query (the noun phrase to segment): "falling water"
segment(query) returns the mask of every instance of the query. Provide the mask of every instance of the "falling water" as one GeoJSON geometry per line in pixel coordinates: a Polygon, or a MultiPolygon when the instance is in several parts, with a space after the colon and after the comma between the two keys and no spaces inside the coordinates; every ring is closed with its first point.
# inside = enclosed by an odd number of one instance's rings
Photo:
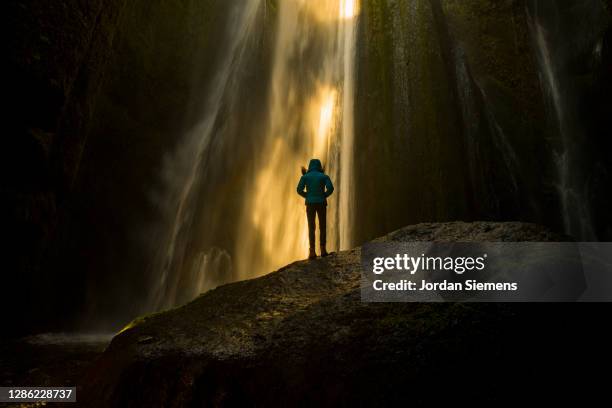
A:
{"type": "Polygon", "coordinates": [[[558,128],[559,136],[553,152],[553,157],[557,172],[557,179],[556,188],[558,192],[561,206],[562,216],[565,232],[577,238],[584,240],[592,240],[596,239],[588,206],[589,201],[585,193],[585,183],[578,178],[577,172],[579,168],[576,164],[578,147],[574,141],[577,136],[570,122],[571,113],[567,110],[558,73],[549,42],[546,31],[539,20],[536,7],[536,17],[530,17],[530,27],[538,55],[541,78],[548,97],[555,114],[554,118],[558,128]]]}
{"type": "MultiPolygon", "coordinates": [[[[225,54],[219,63],[200,123],[185,136],[174,153],[164,162],[163,177],[165,187],[160,204],[164,211],[163,233],[154,237],[159,243],[153,263],[154,290],[148,309],[159,309],[173,306],[223,282],[262,275],[305,256],[307,249],[307,229],[303,199],[295,193],[301,166],[307,166],[309,158],[320,158],[337,187],[328,207],[328,245],[331,250],[348,248],[352,243],[352,201],[354,60],[358,6],[357,0],[288,0],[279,2],[276,10],[268,10],[264,1],[236,1],[230,22],[225,54]],[[253,60],[245,57],[261,14],[276,17],[275,42],[272,55],[269,91],[265,96],[249,94],[240,76],[255,69],[253,60]],[[240,164],[231,168],[238,174],[226,193],[210,190],[213,176],[208,173],[237,158],[231,154],[244,143],[243,134],[227,123],[244,123],[241,109],[231,107],[245,103],[245,96],[251,98],[247,103],[266,105],[263,125],[250,134],[254,148],[240,164]],[[233,214],[226,211],[228,201],[239,203],[235,220],[222,220],[220,214],[233,214]],[[233,244],[216,245],[214,234],[227,234],[233,244]],[[222,226],[202,225],[203,214],[222,226]],[[221,194],[232,194],[224,199],[214,200],[221,194]]],[[[221,185],[226,187],[231,182],[222,179],[221,185]]]]}
{"type": "Polygon", "coordinates": [[[354,196],[353,181],[354,170],[353,166],[354,152],[354,99],[356,42],[357,24],[356,20],[358,4],[356,0],[344,0],[341,6],[343,10],[342,15],[345,27],[339,32],[343,33],[343,71],[343,113],[341,147],[340,193],[339,212],[340,216],[339,227],[339,249],[348,249],[354,245],[352,233],[355,219],[353,218],[355,197],[354,196]]]}
{"type": "Polygon", "coordinates": [[[337,192],[329,201],[328,214],[328,245],[331,249],[346,248],[351,244],[353,127],[353,98],[355,37],[358,3],[354,0],[292,0],[280,2],[269,106],[268,126],[262,139],[262,157],[256,169],[250,192],[246,194],[240,229],[243,233],[234,250],[241,279],[268,272],[305,256],[308,247],[304,203],[295,191],[300,174],[300,165],[306,166],[310,158],[319,158],[338,187],[337,192]]]}
{"type": "MultiPolygon", "coordinates": [[[[162,174],[164,189],[159,203],[164,213],[166,223],[163,227],[164,233],[157,237],[159,244],[153,262],[152,273],[155,281],[148,308],[154,310],[172,306],[176,303],[181,268],[186,267],[185,258],[190,230],[193,222],[198,185],[204,180],[203,171],[214,129],[224,98],[238,98],[237,88],[231,86],[237,71],[242,68],[243,60],[248,37],[256,20],[257,13],[261,0],[248,0],[233,8],[228,28],[231,32],[224,57],[218,66],[217,72],[212,82],[212,89],[208,95],[202,121],[183,137],[173,155],[165,159],[162,174]]],[[[197,277],[193,283],[192,291],[194,296],[201,292],[205,277],[197,277]]],[[[199,268],[197,273],[205,273],[204,268],[199,268]]]]}
{"type": "Polygon", "coordinates": [[[467,57],[463,48],[458,44],[452,44],[452,53],[457,84],[457,94],[464,126],[467,159],[473,191],[481,196],[480,204],[484,206],[480,210],[494,214],[499,212],[500,202],[500,195],[490,183],[487,173],[489,169],[482,164],[486,151],[493,152],[503,166],[498,166],[499,171],[497,178],[503,181],[504,193],[508,193],[513,197],[517,197],[519,193],[517,178],[519,163],[515,150],[499,123],[493,110],[493,106],[484,88],[473,79],[469,69],[467,57]],[[482,145],[487,142],[491,143],[490,148],[482,145]],[[482,114],[484,120],[479,119],[482,114]]]}

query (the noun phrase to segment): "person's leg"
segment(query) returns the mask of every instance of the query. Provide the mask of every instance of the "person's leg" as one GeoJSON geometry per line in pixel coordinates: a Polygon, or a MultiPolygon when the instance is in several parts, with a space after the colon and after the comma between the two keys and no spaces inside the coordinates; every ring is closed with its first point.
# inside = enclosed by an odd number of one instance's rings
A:
{"type": "Polygon", "coordinates": [[[321,256],[327,256],[328,254],[326,250],[326,207],[324,204],[320,204],[317,210],[319,222],[320,240],[320,244],[321,256]]]}
{"type": "Polygon", "coordinates": [[[308,223],[309,248],[309,259],[316,257],[315,246],[315,222],[316,210],[315,206],[311,205],[306,205],[306,211],[308,223]]]}

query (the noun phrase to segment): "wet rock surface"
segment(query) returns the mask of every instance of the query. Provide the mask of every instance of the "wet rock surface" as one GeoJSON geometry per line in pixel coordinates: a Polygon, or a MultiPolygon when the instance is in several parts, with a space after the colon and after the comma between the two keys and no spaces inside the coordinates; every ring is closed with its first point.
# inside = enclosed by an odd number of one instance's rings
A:
{"type": "MultiPolygon", "coordinates": [[[[47,333],[12,339],[0,339],[0,387],[24,387],[28,386],[43,387],[74,387],[86,371],[103,352],[113,336],[104,334],[47,333]]],[[[21,404],[0,403],[0,407],[39,407],[41,403],[21,404]]]]}
{"type": "MultiPolygon", "coordinates": [[[[104,354],[91,368],[78,389],[79,400],[86,406],[248,406],[333,405],[367,405],[410,401],[416,404],[450,401],[508,401],[504,390],[520,371],[523,390],[538,386],[530,381],[537,372],[524,369],[535,353],[539,364],[555,367],[556,348],[552,339],[565,324],[575,324],[579,332],[581,326],[577,315],[563,305],[460,304],[456,303],[432,304],[362,303],[360,299],[360,252],[358,248],[311,261],[299,261],[260,278],[224,285],[208,292],[183,307],[138,319],[116,336],[104,354]]],[[[567,239],[536,225],[521,223],[454,223],[409,225],[378,240],[415,241],[558,241],[567,239]]],[[[577,361],[565,359],[563,368],[577,361]]]]}

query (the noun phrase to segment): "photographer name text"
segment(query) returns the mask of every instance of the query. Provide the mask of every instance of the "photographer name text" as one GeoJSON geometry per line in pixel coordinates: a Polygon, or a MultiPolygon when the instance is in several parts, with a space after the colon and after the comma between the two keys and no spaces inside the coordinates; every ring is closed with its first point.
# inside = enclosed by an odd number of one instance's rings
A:
{"type": "MultiPolygon", "coordinates": [[[[377,257],[372,260],[372,273],[378,276],[390,271],[395,271],[401,273],[401,278],[407,274],[414,275],[418,272],[425,272],[432,273],[437,271],[454,272],[458,277],[470,271],[480,272],[486,269],[487,254],[474,257],[454,257],[428,256],[424,254],[414,257],[407,254],[397,254],[392,257],[377,257]]],[[[419,280],[403,279],[391,282],[377,279],[372,282],[373,289],[377,291],[518,291],[518,284],[514,282],[481,282],[475,279],[465,279],[460,282],[448,279],[431,281],[423,279],[419,280]]]]}

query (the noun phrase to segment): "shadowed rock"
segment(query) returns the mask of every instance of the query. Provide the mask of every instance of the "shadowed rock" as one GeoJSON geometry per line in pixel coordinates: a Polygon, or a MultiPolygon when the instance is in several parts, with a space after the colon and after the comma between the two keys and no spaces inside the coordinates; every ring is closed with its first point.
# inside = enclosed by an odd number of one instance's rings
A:
{"type": "MultiPolygon", "coordinates": [[[[312,261],[299,261],[260,278],[228,284],[207,292],[185,306],[138,319],[116,336],[104,354],[84,379],[78,392],[79,400],[86,406],[140,406],[147,407],[255,405],[259,406],[326,405],[348,404],[361,405],[404,402],[427,403],[456,399],[454,392],[460,392],[460,399],[486,401],[497,399],[504,385],[504,377],[521,368],[519,357],[525,345],[524,328],[542,327],[537,313],[525,313],[527,306],[496,304],[432,304],[362,303],[360,299],[360,247],[312,261]],[[441,377],[450,383],[445,392],[435,391],[441,377]],[[500,376],[491,376],[492,369],[508,372],[500,376]],[[473,382],[481,383],[477,388],[467,386],[473,382]]],[[[536,225],[521,223],[455,223],[419,224],[398,230],[378,239],[401,241],[560,241],[567,239],[536,225]]]]}

